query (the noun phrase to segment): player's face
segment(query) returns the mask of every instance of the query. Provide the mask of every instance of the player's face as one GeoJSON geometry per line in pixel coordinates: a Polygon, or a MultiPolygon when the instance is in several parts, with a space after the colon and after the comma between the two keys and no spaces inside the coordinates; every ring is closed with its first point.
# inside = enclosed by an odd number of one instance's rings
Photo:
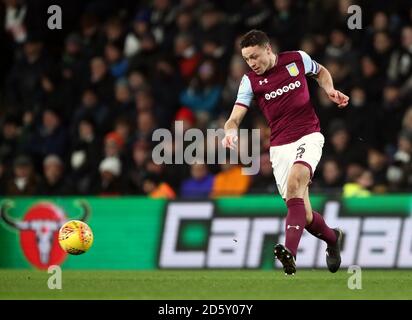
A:
{"type": "Polygon", "coordinates": [[[271,53],[271,49],[269,45],[261,46],[258,45],[242,48],[242,55],[244,59],[249,66],[256,74],[260,75],[264,73],[268,68],[270,64],[271,53]]]}

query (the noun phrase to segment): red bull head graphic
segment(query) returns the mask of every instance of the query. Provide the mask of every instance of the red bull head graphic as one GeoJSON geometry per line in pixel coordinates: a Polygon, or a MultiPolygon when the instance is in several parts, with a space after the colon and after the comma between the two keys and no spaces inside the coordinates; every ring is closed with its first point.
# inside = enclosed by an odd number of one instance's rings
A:
{"type": "MultiPolygon", "coordinates": [[[[0,218],[4,221],[11,227],[20,231],[20,243],[24,254],[26,258],[31,264],[40,269],[46,269],[51,265],[59,265],[65,260],[67,253],[62,250],[58,242],[58,232],[60,228],[67,220],[66,216],[62,209],[49,202],[44,202],[38,203],[31,207],[25,215],[22,221],[10,217],[7,211],[13,204],[9,201],[2,204],[0,211],[0,218]]],[[[79,202],[82,209],[82,216],[77,220],[86,221],[91,211],[85,202],[79,202]]]]}

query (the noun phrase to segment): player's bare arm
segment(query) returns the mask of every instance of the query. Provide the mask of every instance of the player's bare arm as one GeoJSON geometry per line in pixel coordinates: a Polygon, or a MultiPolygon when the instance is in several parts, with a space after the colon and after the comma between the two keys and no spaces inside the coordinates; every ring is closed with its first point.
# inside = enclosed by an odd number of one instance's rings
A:
{"type": "Polygon", "coordinates": [[[225,136],[222,142],[223,147],[227,147],[231,149],[235,149],[236,147],[237,139],[238,141],[237,133],[239,126],[244,117],[247,112],[247,110],[245,107],[241,106],[235,104],[233,108],[232,112],[229,118],[226,122],[224,126],[225,134],[225,136]]]}
{"type": "Polygon", "coordinates": [[[319,86],[323,88],[327,94],[330,100],[337,104],[339,108],[343,108],[347,106],[348,105],[349,97],[334,88],[333,81],[331,76],[328,70],[323,66],[319,64],[320,70],[318,74],[314,76],[317,81],[319,85],[319,86]]]}

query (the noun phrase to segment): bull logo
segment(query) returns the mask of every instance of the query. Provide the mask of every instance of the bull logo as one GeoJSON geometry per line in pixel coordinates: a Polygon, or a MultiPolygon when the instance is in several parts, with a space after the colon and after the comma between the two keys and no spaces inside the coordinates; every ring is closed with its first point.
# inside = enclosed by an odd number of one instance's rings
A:
{"type": "MultiPolygon", "coordinates": [[[[31,264],[40,269],[46,269],[51,265],[59,265],[65,260],[67,253],[62,250],[58,242],[58,232],[61,227],[67,220],[66,216],[62,209],[51,203],[47,202],[38,203],[31,207],[25,215],[23,220],[18,220],[11,217],[7,212],[14,205],[10,200],[2,204],[0,208],[0,216],[3,221],[12,228],[20,231],[20,244],[26,258],[31,264]]],[[[88,206],[85,202],[78,202],[82,210],[82,216],[77,220],[86,221],[90,214],[90,210],[88,206]]]]}

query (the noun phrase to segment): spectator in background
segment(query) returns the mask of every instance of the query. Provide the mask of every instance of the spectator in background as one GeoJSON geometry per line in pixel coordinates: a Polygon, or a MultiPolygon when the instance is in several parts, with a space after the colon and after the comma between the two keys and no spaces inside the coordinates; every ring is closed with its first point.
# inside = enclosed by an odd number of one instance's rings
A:
{"type": "Polygon", "coordinates": [[[325,49],[325,60],[334,59],[342,61],[346,64],[352,65],[356,62],[355,57],[353,53],[351,41],[349,37],[346,35],[347,29],[343,28],[334,28],[331,32],[329,36],[330,38],[328,44],[325,49]]]}
{"type": "Polygon", "coordinates": [[[147,81],[146,77],[143,73],[142,71],[134,69],[129,69],[129,73],[127,78],[128,82],[131,92],[132,95],[136,94],[140,91],[144,90],[147,86],[147,81]]]}
{"type": "Polygon", "coordinates": [[[185,82],[188,83],[193,76],[194,76],[202,57],[200,53],[198,52],[193,40],[192,36],[186,33],[182,33],[177,35],[174,41],[174,52],[178,62],[180,74],[185,82]]]}
{"type": "Polygon", "coordinates": [[[144,87],[137,91],[135,95],[135,115],[142,112],[154,112],[155,108],[155,101],[151,90],[150,87],[144,87]]]}
{"type": "Polygon", "coordinates": [[[401,98],[400,94],[400,90],[398,84],[390,82],[383,87],[383,99],[381,103],[380,109],[379,120],[379,125],[380,131],[385,133],[381,137],[384,144],[391,148],[396,145],[397,136],[401,128],[401,123],[404,112],[404,102],[401,98]]]}
{"type": "Polygon", "coordinates": [[[132,101],[132,97],[131,93],[127,79],[123,78],[117,81],[115,87],[115,99],[113,104],[109,112],[109,117],[112,119],[116,119],[120,117],[124,117],[129,118],[134,115],[134,106],[132,101]]]}
{"type": "Polygon", "coordinates": [[[211,195],[211,197],[228,196],[237,196],[245,194],[249,188],[251,183],[251,176],[242,174],[242,166],[235,164],[231,164],[229,160],[229,153],[227,153],[227,159],[226,163],[220,165],[222,171],[215,175],[215,177],[211,195]]]}
{"type": "Polygon", "coordinates": [[[133,145],[132,154],[132,158],[129,163],[128,169],[128,173],[126,177],[126,186],[128,194],[143,194],[143,180],[145,176],[146,172],[145,166],[150,156],[150,151],[149,144],[143,141],[138,141],[133,145]]]}
{"type": "Polygon", "coordinates": [[[47,155],[43,162],[43,169],[44,177],[39,184],[36,194],[43,195],[48,195],[52,196],[61,195],[72,195],[73,191],[70,184],[68,180],[64,178],[64,166],[62,160],[58,156],[54,155],[47,155]]]}
{"type": "Polygon", "coordinates": [[[349,108],[345,109],[343,114],[339,118],[344,117],[348,129],[351,136],[372,146],[377,146],[381,144],[381,140],[379,136],[379,114],[376,110],[378,104],[373,102],[369,103],[370,99],[368,99],[365,91],[362,86],[355,85],[350,92],[349,108]]]}
{"type": "Polygon", "coordinates": [[[366,161],[366,155],[361,145],[360,145],[355,141],[351,141],[351,137],[349,132],[344,122],[339,120],[336,120],[330,124],[329,131],[329,138],[326,145],[325,152],[326,157],[333,157],[339,161],[339,165],[345,168],[350,162],[365,163],[366,161]]]}
{"type": "Polygon", "coordinates": [[[214,60],[216,64],[218,69],[221,70],[226,68],[230,61],[230,57],[228,56],[229,52],[227,50],[227,46],[225,43],[221,43],[219,39],[216,39],[216,36],[211,38],[205,38],[202,44],[202,48],[201,48],[204,59],[210,59],[214,60]]]}
{"type": "Polygon", "coordinates": [[[194,13],[195,10],[189,9],[190,8],[185,8],[181,6],[178,10],[177,13],[175,27],[171,31],[166,33],[165,36],[166,36],[164,46],[167,48],[173,48],[175,40],[178,34],[187,34],[194,38],[199,34],[199,29],[196,23],[197,18],[194,13]]]}
{"type": "Polygon", "coordinates": [[[120,159],[121,159],[122,155],[122,153],[125,142],[122,136],[118,132],[114,131],[110,132],[105,135],[104,144],[104,157],[114,157],[120,159]]]}
{"type": "Polygon", "coordinates": [[[58,100],[55,103],[61,106],[63,112],[66,120],[69,120],[73,113],[73,106],[78,104],[78,100],[82,90],[82,86],[87,76],[87,69],[88,63],[85,57],[83,45],[83,39],[77,33],[72,33],[66,36],[64,50],[59,63],[60,73],[58,76],[59,82],[55,83],[56,87],[55,100],[58,100]]]}
{"type": "Polygon", "coordinates": [[[241,56],[236,55],[232,58],[229,69],[229,74],[226,81],[222,94],[222,109],[226,111],[231,110],[233,106],[233,102],[236,100],[240,82],[243,76],[247,71],[247,66],[241,56]]]}
{"type": "Polygon", "coordinates": [[[89,87],[83,91],[81,98],[81,104],[74,113],[72,121],[72,132],[77,128],[80,120],[86,117],[92,118],[97,127],[101,130],[100,133],[106,132],[110,128],[108,123],[111,119],[108,117],[109,113],[109,109],[99,98],[96,92],[93,88],[89,87]]]}
{"type": "Polygon", "coordinates": [[[81,35],[83,39],[84,47],[84,53],[86,58],[89,59],[98,55],[102,53],[104,40],[102,35],[99,31],[99,27],[100,27],[99,23],[98,18],[95,14],[89,12],[82,14],[80,21],[81,35]]]}
{"type": "Polygon", "coordinates": [[[158,59],[155,64],[155,69],[151,81],[151,86],[153,89],[153,96],[155,96],[157,101],[157,106],[155,111],[158,121],[158,127],[169,127],[172,120],[173,120],[173,116],[179,106],[179,93],[182,88],[182,80],[177,69],[179,68],[170,57],[166,56],[158,59]]]}
{"type": "Polygon", "coordinates": [[[390,57],[392,53],[393,49],[392,45],[392,41],[388,33],[383,31],[381,31],[374,34],[373,41],[373,47],[371,55],[376,64],[378,68],[378,72],[381,76],[386,77],[386,71],[389,66],[390,57]]]}
{"type": "Polygon", "coordinates": [[[97,174],[97,170],[102,154],[101,140],[96,131],[96,125],[92,118],[85,118],[80,121],[72,145],[70,155],[71,173],[70,177],[76,193],[85,194],[91,193],[92,183],[97,174]]]}
{"type": "Polygon", "coordinates": [[[242,34],[252,29],[259,29],[264,28],[271,16],[271,11],[266,1],[262,0],[254,0],[245,2],[241,9],[241,16],[240,21],[242,25],[242,34]]]}
{"type": "Polygon", "coordinates": [[[360,174],[355,177],[355,179],[348,182],[344,184],[343,189],[343,197],[367,197],[372,194],[370,190],[374,184],[373,176],[370,171],[365,169],[360,174]]]}
{"type": "Polygon", "coordinates": [[[202,47],[203,43],[207,40],[213,39],[214,42],[219,44],[223,46],[220,50],[227,51],[226,44],[231,42],[233,38],[231,25],[227,23],[224,18],[224,14],[213,4],[209,2],[209,3],[204,4],[200,17],[199,26],[200,27],[198,36],[196,37],[198,47],[202,47]]]}
{"type": "Polygon", "coordinates": [[[407,130],[403,130],[400,134],[398,140],[398,148],[387,171],[387,178],[389,182],[389,190],[393,192],[399,192],[403,190],[407,191],[411,191],[412,181],[412,163],[411,159],[412,153],[412,131],[407,130]]]}
{"type": "Polygon", "coordinates": [[[136,121],[136,130],[134,136],[134,141],[142,141],[151,142],[152,136],[153,131],[156,129],[156,121],[152,112],[146,111],[145,112],[141,112],[137,114],[136,121]]]}
{"type": "Polygon", "coordinates": [[[353,69],[350,65],[345,63],[341,59],[331,58],[324,62],[326,68],[329,70],[334,82],[335,87],[341,88],[347,91],[350,87],[353,81],[352,76],[353,69]]]}
{"type": "Polygon", "coordinates": [[[362,164],[355,162],[351,162],[344,168],[343,168],[345,171],[345,181],[354,181],[365,169],[365,168],[362,164]]]}
{"type": "Polygon", "coordinates": [[[142,9],[137,13],[132,22],[132,26],[131,30],[127,35],[125,40],[124,53],[125,57],[128,58],[132,57],[134,55],[139,53],[141,49],[141,40],[142,36],[150,31],[150,25],[149,27],[150,17],[150,13],[147,9],[142,9]]]}
{"type": "MultiPolygon", "coordinates": [[[[342,114],[346,112],[347,108],[341,110],[335,107],[334,103],[329,99],[327,95],[323,89],[319,87],[316,92],[316,96],[317,104],[316,102],[317,107],[316,111],[318,115],[321,125],[324,124],[329,125],[335,120],[340,118],[342,114]]],[[[350,98],[349,103],[353,102],[350,98]]]]}
{"type": "Polygon", "coordinates": [[[365,35],[365,41],[364,45],[367,45],[366,50],[370,49],[372,45],[374,36],[378,33],[381,32],[390,32],[390,28],[389,19],[387,13],[382,11],[376,11],[373,16],[371,25],[370,25],[366,28],[365,35]]]}
{"type": "Polygon", "coordinates": [[[133,138],[131,134],[132,132],[132,126],[129,119],[125,117],[120,117],[116,119],[113,132],[117,134],[121,139],[124,143],[123,147],[123,154],[129,151],[130,147],[131,147],[133,142],[133,138]]]}
{"type": "Polygon", "coordinates": [[[188,108],[184,106],[183,106],[176,113],[174,121],[182,121],[183,123],[183,132],[185,132],[189,129],[193,128],[195,126],[196,122],[195,113],[194,115],[193,111],[188,108]]]}
{"type": "Polygon", "coordinates": [[[218,81],[218,73],[215,62],[209,59],[202,62],[200,65],[196,75],[191,81],[188,87],[181,93],[181,103],[194,111],[193,112],[206,114],[210,117],[217,107],[221,94],[222,88],[218,81]]]}
{"type": "Polygon", "coordinates": [[[50,61],[43,50],[44,44],[36,35],[29,35],[23,45],[23,55],[19,57],[15,64],[13,66],[8,77],[7,90],[9,97],[10,103],[13,107],[14,111],[21,113],[27,110],[32,110],[38,108],[41,98],[41,77],[50,67],[50,61]]]}
{"type": "Polygon", "coordinates": [[[11,165],[13,160],[19,151],[20,147],[20,133],[21,135],[18,117],[10,115],[6,116],[2,124],[0,139],[0,159],[2,159],[2,163],[7,166],[11,165]]]}
{"type": "Polygon", "coordinates": [[[190,168],[191,178],[187,179],[183,181],[180,193],[181,197],[186,198],[202,198],[208,197],[212,189],[214,178],[214,176],[208,172],[208,167],[203,161],[199,161],[193,164],[192,164],[190,168]]]}
{"type": "Polygon", "coordinates": [[[36,193],[39,180],[34,170],[32,162],[30,158],[23,155],[19,155],[15,160],[13,166],[13,174],[11,178],[7,181],[6,186],[6,194],[12,196],[24,196],[35,195],[36,193]]]}
{"type": "Polygon", "coordinates": [[[176,6],[174,6],[171,0],[153,0],[151,8],[150,23],[157,42],[163,44],[165,40],[166,35],[166,31],[171,29],[175,21],[177,10],[176,6]]]}
{"type": "Polygon", "coordinates": [[[121,19],[117,16],[111,16],[106,22],[104,26],[104,30],[105,42],[108,43],[116,43],[123,47],[124,42],[125,38],[124,27],[121,19]]]}
{"type": "Polygon", "coordinates": [[[316,61],[321,59],[320,53],[319,50],[319,46],[314,36],[310,35],[308,35],[302,39],[300,46],[300,49],[305,52],[316,61]]]}
{"type": "Polygon", "coordinates": [[[404,115],[402,121],[402,129],[404,130],[411,131],[412,133],[412,105],[410,106],[409,106],[404,115]]]}
{"type": "Polygon", "coordinates": [[[385,78],[383,74],[379,73],[377,63],[369,56],[366,55],[361,58],[361,68],[362,74],[363,80],[362,78],[363,87],[368,97],[372,101],[379,101],[381,96],[381,89],[385,82],[385,78]]]}
{"type": "Polygon", "coordinates": [[[299,11],[293,9],[293,2],[290,0],[272,0],[272,12],[273,12],[266,28],[269,32],[269,36],[279,40],[280,51],[294,50],[298,47],[303,33],[303,24],[304,20],[299,11]]]}
{"type": "Polygon", "coordinates": [[[265,152],[260,154],[260,169],[259,173],[253,176],[248,192],[249,193],[271,194],[272,195],[277,193],[276,185],[273,179],[274,174],[273,173],[273,169],[270,161],[269,152],[265,152]]]}
{"type": "Polygon", "coordinates": [[[79,35],[75,33],[71,33],[66,37],[65,41],[64,50],[62,54],[61,61],[61,66],[63,69],[63,73],[70,72],[70,76],[66,74],[66,78],[73,78],[74,76],[77,80],[79,76],[83,71],[82,69],[86,67],[84,64],[83,48],[83,44],[82,39],[79,35]]]}
{"type": "Polygon", "coordinates": [[[192,11],[196,19],[197,18],[201,15],[200,14],[202,9],[202,7],[200,7],[201,1],[199,0],[181,0],[180,3],[180,7],[181,9],[190,10],[192,11]]]}
{"type": "Polygon", "coordinates": [[[59,114],[55,109],[47,108],[42,115],[42,122],[40,126],[38,126],[36,130],[29,140],[25,148],[33,158],[36,166],[40,165],[47,154],[56,154],[62,158],[66,157],[68,137],[66,129],[63,125],[59,114]]]}
{"type": "Polygon", "coordinates": [[[145,194],[152,198],[158,198],[173,199],[177,196],[175,192],[167,182],[162,181],[162,180],[158,175],[151,173],[149,173],[144,177],[143,182],[143,190],[145,194]]]}
{"type": "Polygon", "coordinates": [[[395,81],[402,84],[400,91],[401,95],[408,93],[412,88],[412,26],[409,25],[402,28],[401,35],[401,48],[398,49],[391,55],[388,72],[388,76],[390,80],[395,81]]]}
{"type": "Polygon", "coordinates": [[[330,158],[323,161],[320,172],[321,172],[321,177],[315,179],[315,183],[314,188],[321,192],[334,193],[338,192],[339,193],[341,192],[344,182],[344,175],[340,166],[338,162],[334,158],[330,158]]]}
{"type": "Polygon", "coordinates": [[[121,164],[120,160],[116,157],[107,157],[100,162],[99,169],[100,174],[98,179],[94,184],[92,193],[102,196],[111,196],[122,195],[123,191],[121,180],[121,164]]]}
{"type": "Polygon", "coordinates": [[[27,14],[27,6],[25,0],[6,0],[2,2],[4,2],[5,6],[5,16],[4,27],[6,31],[10,34],[13,40],[17,44],[23,44],[27,37],[27,29],[24,22],[27,14]]]}
{"type": "Polygon", "coordinates": [[[60,75],[54,70],[44,72],[41,76],[40,85],[40,90],[39,92],[40,96],[39,101],[39,105],[43,106],[46,105],[52,105],[57,107],[63,118],[66,116],[66,110],[60,106],[59,100],[65,99],[60,94],[58,86],[60,82],[60,75]]]}
{"type": "Polygon", "coordinates": [[[370,171],[373,176],[374,185],[373,192],[376,193],[383,193],[387,191],[387,180],[386,175],[388,167],[387,164],[388,160],[385,154],[378,149],[370,148],[368,151],[368,167],[370,171]]]}
{"type": "Polygon", "coordinates": [[[110,71],[111,76],[116,80],[117,80],[127,75],[126,74],[128,69],[128,60],[122,55],[123,51],[123,47],[121,43],[114,42],[106,43],[105,50],[105,58],[108,64],[108,67],[110,71]]]}
{"type": "Polygon", "coordinates": [[[170,166],[163,163],[156,163],[154,158],[149,154],[149,155],[144,165],[144,172],[150,175],[154,175],[160,178],[159,183],[166,182],[168,186],[169,186],[174,190],[178,190],[176,189],[180,186],[181,180],[188,176],[180,173],[175,167],[181,167],[186,168],[187,166],[186,164],[180,165],[170,166]]]}
{"type": "Polygon", "coordinates": [[[91,59],[90,64],[90,76],[89,81],[86,85],[92,88],[97,95],[99,101],[106,105],[110,105],[112,103],[114,95],[114,80],[113,76],[109,73],[107,65],[105,61],[100,55],[91,59]]]}
{"type": "Polygon", "coordinates": [[[133,56],[129,58],[129,65],[130,70],[139,70],[146,76],[150,76],[154,69],[154,65],[158,58],[160,53],[160,50],[157,43],[154,35],[151,31],[141,36],[141,50],[133,56]]]}

